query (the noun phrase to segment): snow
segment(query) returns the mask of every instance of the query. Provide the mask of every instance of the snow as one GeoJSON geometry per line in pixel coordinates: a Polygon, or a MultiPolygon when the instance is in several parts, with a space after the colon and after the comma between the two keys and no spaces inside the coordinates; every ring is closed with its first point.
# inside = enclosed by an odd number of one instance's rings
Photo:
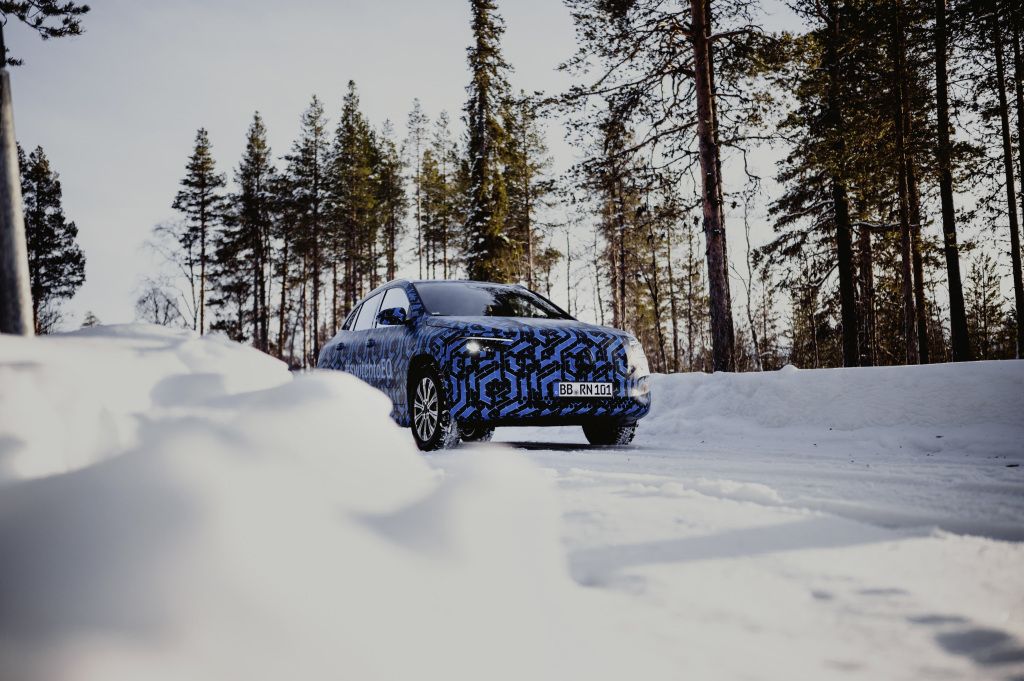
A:
{"type": "Polygon", "coordinates": [[[1024,361],[896,368],[653,377],[654,407],[630,448],[586,448],[579,429],[498,429],[499,442],[424,456],[388,417],[388,399],[352,377],[334,372],[290,375],[282,363],[216,336],[200,338],[155,327],[124,326],[40,339],[0,337],[0,676],[4,681],[239,678],[648,679],[1004,679],[1024,676],[1024,475],[1024,361]]]}
{"type": "Polygon", "coordinates": [[[552,482],[527,461],[494,453],[468,458],[441,473],[419,454],[408,435],[389,420],[389,400],[348,374],[314,373],[292,378],[280,363],[216,337],[199,339],[158,329],[121,327],[47,339],[0,338],[0,461],[0,676],[4,681],[78,679],[256,679],[313,678],[393,679],[421,677],[518,679],[583,674],[595,678],[621,678],[636,669],[657,679],[668,672],[641,635],[624,630],[613,616],[617,598],[589,593],[570,580],[560,542],[558,507],[552,482]]]}

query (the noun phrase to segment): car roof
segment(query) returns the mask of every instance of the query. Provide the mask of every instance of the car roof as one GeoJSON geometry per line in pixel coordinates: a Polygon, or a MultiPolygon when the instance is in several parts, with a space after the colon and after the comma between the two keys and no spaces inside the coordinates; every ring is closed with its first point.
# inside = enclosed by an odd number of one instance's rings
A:
{"type": "Polygon", "coordinates": [[[426,283],[438,283],[445,284],[449,283],[454,284],[478,284],[500,286],[520,286],[520,284],[512,283],[493,282],[485,281],[461,279],[419,279],[417,280],[404,280],[413,284],[426,283]]]}
{"type": "Polygon", "coordinates": [[[360,301],[370,297],[388,288],[396,285],[407,284],[415,285],[424,283],[451,284],[478,284],[496,286],[522,287],[520,284],[508,284],[504,283],[462,279],[395,279],[379,286],[363,296],[360,301]]]}

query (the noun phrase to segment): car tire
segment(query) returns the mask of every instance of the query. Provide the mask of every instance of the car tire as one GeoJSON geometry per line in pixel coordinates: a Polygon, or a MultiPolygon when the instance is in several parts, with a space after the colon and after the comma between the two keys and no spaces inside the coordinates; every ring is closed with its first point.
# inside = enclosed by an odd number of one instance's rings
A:
{"type": "Polygon", "coordinates": [[[431,367],[425,367],[414,374],[409,386],[410,426],[415,441],[421,451],[432,451],[454,447],[459,442],[459,429],[450,415],[448,403],[443,384],[437,372],[431,367]]]}
{"type": "Polygon", "coordinates": [[[583,425],[584,434],[591,445],[612,446],[616,445],[621,446],[631,444],[637,428],[637,423],[594,423],[583,425]]]}
{"type": "Polygon", "coordinates": [[[495,428],[478,425],[474,425],[460,424],[459,429],[462,441],[467,442],[489,442],[493,436],[495,428]]]}

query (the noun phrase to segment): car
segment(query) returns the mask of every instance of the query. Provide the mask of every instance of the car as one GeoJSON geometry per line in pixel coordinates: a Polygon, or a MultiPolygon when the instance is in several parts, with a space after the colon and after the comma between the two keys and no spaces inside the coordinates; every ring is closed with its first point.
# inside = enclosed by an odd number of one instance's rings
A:
{"type": "Polygon", "coordinates": [[[487,441],[498,426],[548,425],[579,425],[592,445],[626,445],[632,441],[639,421],[651,410],[648,363],[640,342],[628,332],[578,321],[544,297],[522,286],[475,281],[395,280],[380,286],[354,306],[338,333],[320,350],[317,368],[346,371],[387,394],[393,405],[392,418],[401,426],[410,428],[418,448],[427,451],[451,447],[462,441],[487,441]]]}

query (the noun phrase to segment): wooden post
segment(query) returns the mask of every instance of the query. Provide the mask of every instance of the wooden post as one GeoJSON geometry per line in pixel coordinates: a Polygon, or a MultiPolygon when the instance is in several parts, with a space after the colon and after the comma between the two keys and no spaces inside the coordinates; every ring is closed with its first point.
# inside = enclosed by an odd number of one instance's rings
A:
{"type": "Polygon", "coordinates": [[[0,333],[5,333],[31,336],[34,332],[27,252],[17,151],[9,75],[6,66],[6,50],[3,40],[2,26],[0,26],[0,333]]]}

